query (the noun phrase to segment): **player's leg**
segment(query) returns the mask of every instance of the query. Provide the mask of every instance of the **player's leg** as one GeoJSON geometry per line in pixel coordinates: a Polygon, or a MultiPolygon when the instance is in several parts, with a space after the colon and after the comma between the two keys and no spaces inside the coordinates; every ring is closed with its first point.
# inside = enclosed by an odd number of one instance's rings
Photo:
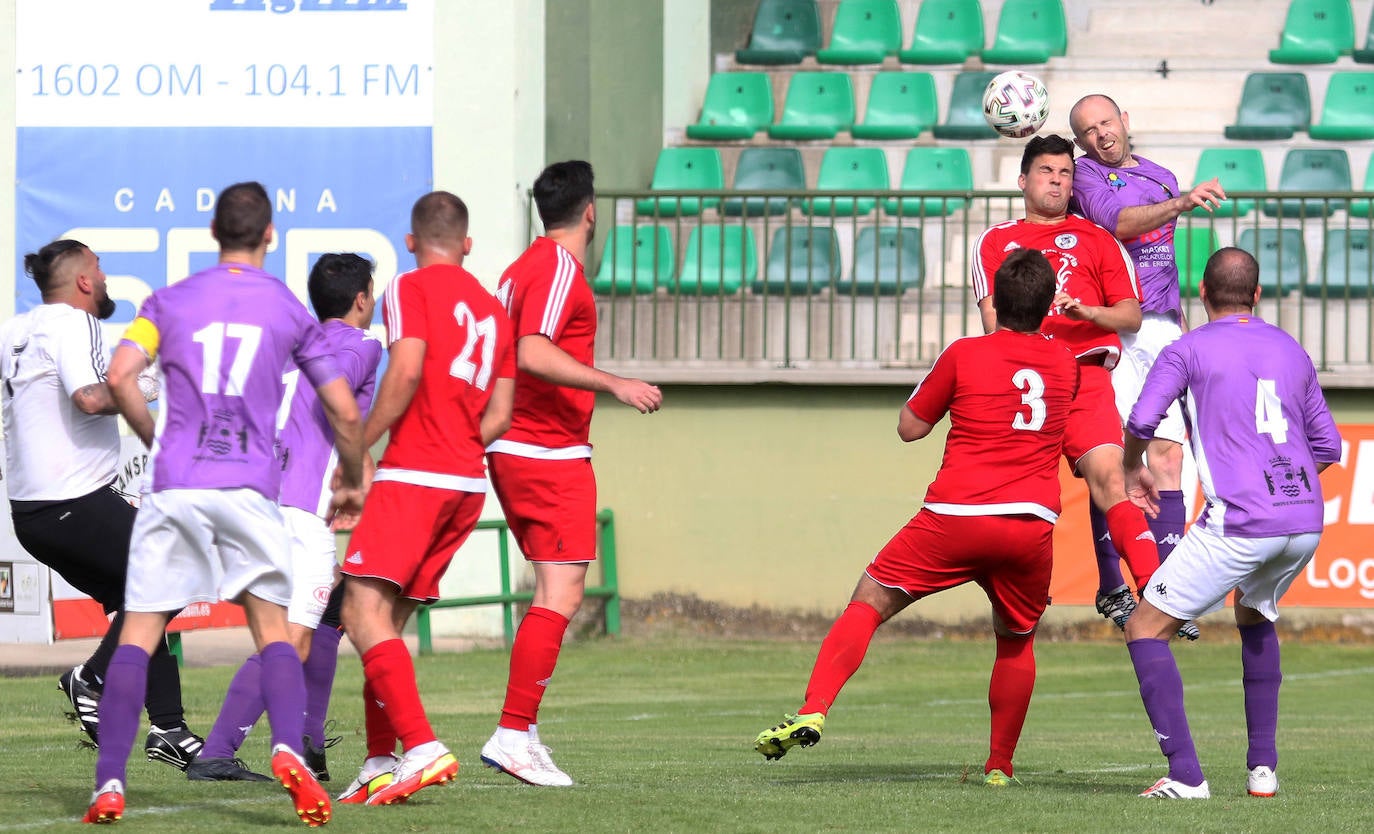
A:
{"type": "Polygon", "coordinates": [[[1141,601],[1126,627],[1127,646],[1138,681],[1143,703],[1162,752],[1169,763],[1169,774],[1144,792],[1142,796],[1159,796],[1163,798],[1205,798],[1208,794],[1186,715],[1182,680],[1168,641],[1184,621],[1158,609],[1146,599],[1141,601]]]}
{"type": "Polygon", "coordinates": [[[318,626],[312,632],[309,652],[304,662],[307,698],[306,707],[304,752],[307,761],[321,781],[329,781],[325,750],[338,741],[337,737],[333,739],[326,738],[326,722],[337,665],[338,649],[342,635],[340,612],[344,593],[341,581],[332,590],[318,626]]]}
{"type": "Polygon", "coordinates": [[[271,781],[270,777],[250,771],[237,757],[237,752],[248,734],[266,710],[262,694],[261,656],[255,653],[244,661],[231,681],[214,724],[206,738],[200,756],[186,770],[190,781],[271,781]]]}
{"type": "MultiPolygon", "coordinates": [[[[1161,562],[1167,559],[1184,535],[1186,524],[1186,510],[1182,489],[1183,443],[1187,442],[1187,432],[1179,402],[1171,403],[1147,448],[1146,461],[1159,493],[1159,512],[1155,517],[1147,519],[1150,530],[1154,534],[1161,562]]],[[[1123,424],[1127,421],[1151,368],[1164,348],[1183,334],[1179,324],[1171,317],[1156,313],[1146,313],[1137,334],[1123,338],[1123,360],[1112,373],[1112,380],[1117,392],[1117,405],[1123,424]]]]}

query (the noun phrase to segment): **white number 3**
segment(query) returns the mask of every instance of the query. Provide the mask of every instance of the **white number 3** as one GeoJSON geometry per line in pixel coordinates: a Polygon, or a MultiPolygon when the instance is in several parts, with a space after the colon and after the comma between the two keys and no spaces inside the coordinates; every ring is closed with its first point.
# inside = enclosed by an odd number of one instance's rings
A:
{"type": "Polygon", "coordinates": [[[466,342],[451,364],[449,371],[451,376],[461,379],[484,391],[489,384],[493,370],[492,366],[496,339],[496,325],[494,317],[489,316],[478,320],[465,302],[459,302],[454,309],[454,315],[458,324],[466,333],[466,342]],[[480,338],[481,344],[481,354],[476,364],[472,361],[480,338]]]}
{"type": "Polygon", "coordinates": [[[1029,417],[1018,410],[1012,422],[1012,429],[1028,431],[1037,431],[1042,428],[1046,417],[1046,409],[1043,397],[1045,389],[1042,377],[1032,369],[1020,369],[1013,376],[1012,380],[1016,387],[1022,391],[1021,403],[1029,408],[1029,417]]]}

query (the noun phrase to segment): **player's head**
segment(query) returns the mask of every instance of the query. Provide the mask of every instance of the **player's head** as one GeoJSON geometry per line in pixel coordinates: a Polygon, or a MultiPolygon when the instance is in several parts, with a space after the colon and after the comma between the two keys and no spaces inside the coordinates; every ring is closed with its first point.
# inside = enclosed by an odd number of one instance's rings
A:
{"type": "Polygon", "coordinates": [[[1027,144],[1023,152],[1018,186],[1023,193],[1027,217],[1034,220],[1056,220],[1065,216],[1072,191],[1073,165],[1073,145],[1069,140],[1054,134],[1034,136],[1027,144]]]}
{"type": "Polygon", "coordinates": [[[1076,143],[1087,156],[1110,167],[1120,167],[1130,156],[1129,115],[1123,112],[1114,100],[1104,94],[1091,94],[1080,99],[1071,109],[1069,119],[1076,143]]]}
{"type": "Polygon", "coordinates": [[[462,199],[449,191],[434,191],[419,198],[413,206],[411,214],[411,230],[406,237],[407,249],[416,254],[422,266],[432,262],[462,263],[462,258],[471,253],[472,241],[468,236],[469,218],[468,208],[462,199]]]}
{"type": "Polygon", "coordinates": [[[1019,332],[1034,332],[1039,330],[1054,297],[1056,283],[1054,270],[1043,254],[1035,249],[1017,248],[1005,259],[994,275],[993,303],[998,325],[1019,332]]]}
{"type": "Polygon", "coordinates": [[[375,302],[373,295],[373,263],[355,253],[331,253],[322,255],[313,266],[308,279],[308,296],[319,320],[353,318],[356,326],[365,327],[371,324],[375,302]]]}
{"type": "Polygon", "coordinates": [[[219,245],[222,252],[251,252],[267,246],[271,242],[272,228],[272,205],[265,188],[258,182],[245,182],[232,185],[220,193],[216,203],[211,226],[212,235],[219,245]]]}
{"type": "Polygon", "coordinates": [[[83,243],[68,238],[48,243],[37,252],[26,254],[24,258],[24,270],[36,283],[46,303],[62,301],[87,311],[101,319],[110,319],[116,308],[115,302],[108,296],[105,276],[98,257],[83,243]]]}
{"type": "Polygon", "coordinates": [[[533,184],[533,197],[546,233],[583,231],[590,242],[594,234],[595,224],[594,198],[595,194],[593,169],[589,162],[579,160],[553,163],[544,169],[533,184]]]}
{"type": "Polygon", "coordinates": [[[1252,312],[1259,297],[1259,265],[1251,253],[1235,247],[1224,247],[1215,252],[1208,260],[1204,270],[1200,292],[1203,303],[1212,317],[1252,312]]]}

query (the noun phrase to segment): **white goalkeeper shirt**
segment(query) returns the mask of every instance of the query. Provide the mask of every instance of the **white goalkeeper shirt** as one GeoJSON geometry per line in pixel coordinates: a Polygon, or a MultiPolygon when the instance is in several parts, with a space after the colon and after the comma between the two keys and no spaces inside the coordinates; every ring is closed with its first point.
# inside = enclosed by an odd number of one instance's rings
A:
{"type": "Polygon", "coordinates": [[[115,480],[120,443],[115,415],[89,415],[76,408],[71,395],[85,386],[105,382],[108,359],[97,318],[61,302],[41,305],[0,325],[0,396],[2,400],[8,496],[11,500],[67,500],[83,496],[115,480]]]}

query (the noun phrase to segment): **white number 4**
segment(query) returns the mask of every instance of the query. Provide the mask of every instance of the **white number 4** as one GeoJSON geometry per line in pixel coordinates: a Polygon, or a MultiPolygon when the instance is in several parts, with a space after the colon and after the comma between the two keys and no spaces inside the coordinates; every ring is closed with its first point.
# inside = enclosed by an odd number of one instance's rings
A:
{"type": "Polygon", "coordinates": [[[451,376],[461,379],[484,391],[490,382],[496,337],[496,325],[494,317],[489,316],[478,320],[465,302],[459,302],[454,309],[455,318],[466,334],[465,344],[451,364],[449,371],[451,376]],[[472,361],[479,339],[481,340],[481,354],[477,364],[472,361]]]}
{"type": "Polygon", "coordinates": [[[1277,389],[1275,380],[1258,379],[1256,389],[1255,412],[1257,434],[1270,434],[1276,444],[1286,443],[1286,435],[1288,428],[1288,422],[1283,416],[1282,406],[1277,389]]]}

